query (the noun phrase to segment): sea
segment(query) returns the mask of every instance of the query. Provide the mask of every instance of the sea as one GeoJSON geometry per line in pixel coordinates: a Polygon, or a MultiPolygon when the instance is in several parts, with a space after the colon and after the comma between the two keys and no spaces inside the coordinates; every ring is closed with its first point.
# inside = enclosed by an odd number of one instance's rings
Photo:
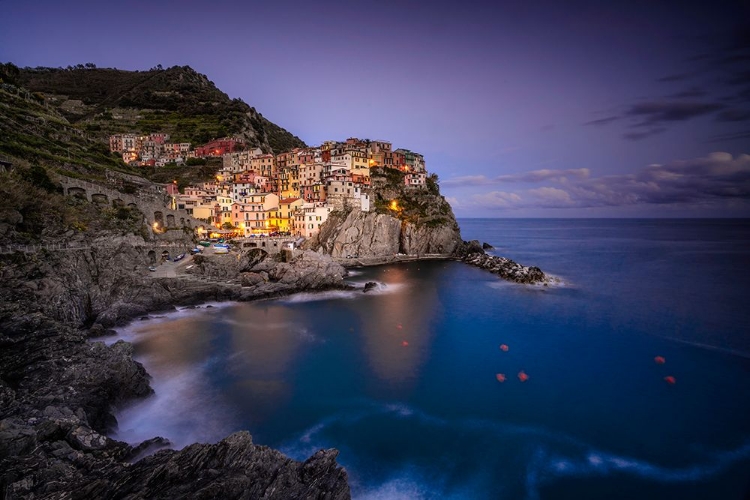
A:
{"type": "Polygon", "coordinates": [[[134,344],[136,357],[153,377],[154,396],[119,410],[116,438],[135,443],[158,435],[170,439],[177,449],[193,442],[216,442],[234,431],[249,430],[255,443],[270,446],[302,461],[320,448],[336,448],[356,499],[750,499],[750,219],[463,219],[459,222],[464,239],[477,239],[495,246],[488,252],[536,266],[560,280],[546,287],[508,283],[485,271],[454,261],[424,261],[351,270],[349,281],[358,287],[375,280],[377,290],[310,293],[248,303],[215,303],[153,316],[120,329],[117,336],[134,344]]]}

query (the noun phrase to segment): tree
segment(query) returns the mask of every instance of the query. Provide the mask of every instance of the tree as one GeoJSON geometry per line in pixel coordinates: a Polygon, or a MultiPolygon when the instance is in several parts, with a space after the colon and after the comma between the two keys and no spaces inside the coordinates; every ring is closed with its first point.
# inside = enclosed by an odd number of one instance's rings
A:
{"type": "Polygon", "coordinates": [[[234,227],[231,222],[224,222],[222,226],[223,229],[227,230],[234,229],[234,227]]]}
{"type": "Polygon", "coordinates": [[[30,168],[29,175],[29,179],[32,184],[45,190],[50,193],[56,191],[57,187],[48,176],[46,169],[37,165],[35,165],[30,168]]]}

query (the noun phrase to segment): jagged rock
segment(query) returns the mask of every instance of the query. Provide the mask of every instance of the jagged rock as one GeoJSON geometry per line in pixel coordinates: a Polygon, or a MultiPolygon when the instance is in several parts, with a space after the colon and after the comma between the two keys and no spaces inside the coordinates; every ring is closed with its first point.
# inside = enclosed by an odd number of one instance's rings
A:
{"type": "Polygon", "coordinates": [[[0,420],[0,460],[10,457],[25,455],[31,452],[37,446],[37,435],[33,430],[10,419],[0,420]]]}
{"type": "Polygon", "coordinates": [[[361,258],[380,257],[390,257],[400,253],[416,255],[433,254],[452,254],[460,242],[460,234],[452,214],[446,223],[433,226],[425,224],[416,225],[410,222],[403,222],[396,218],[386,214],[354,210],[348,213],[332,214],[321,229],[319,235],[308,244],[312,250],[319,250],[335,258],[343,258],[354,255],[361,258]]]}
{"type": "Polygon", "coordinates": [[[469,253],[463,256],[461,260],[466,263],[489,271],[509,281],[526,284],[543,283],[549,282],[549,278],[537,267],[530,267],[524,266],[506,258],[488,255],[482,251],[469,253]]]}
{"type": "Polygon", "coordinates": [[[377,282],[367,282],[364,286],[363,291],[366,293],[372,290],[377,288],[378,284],[377,282]]]}
{"type": "Polygon", "coordinates": [[[85,426],[79,426],[69,433],[66,440],[69,444],[75,448],[84,451],[89,451],[101,449],[108,445],[108,438],[85,426]]]}
{"type": "Polygon", "coordinates": [[[248,287],[257,285],[265,281],[263,277],[259,273],[253,272],[246,272],[241,274],[241,283],[243,287],[248,287]]]}
{"type": "Polygon", "coordinates": [[[494,246],[486,242],[483,242],[482,245],[482,249],[487,250],[494,249],[494,246]]]}

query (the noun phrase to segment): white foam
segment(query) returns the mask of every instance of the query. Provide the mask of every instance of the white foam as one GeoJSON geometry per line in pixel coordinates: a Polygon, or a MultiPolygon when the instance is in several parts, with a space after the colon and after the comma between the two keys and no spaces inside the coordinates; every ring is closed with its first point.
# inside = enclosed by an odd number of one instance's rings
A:
{"type": "Polygon", "coordinates": [[[155,393],[151,396],[122,409],[115,414],[118,421],[118,429],[111,437],[133,444],[158,436],[168,438],[177,450],[193,442],[217,442],[234,430],[234,420],[231,409],[220,396],[209,391],[205,385],[204,373],[212,368],[209,362],[201,366],[161,374],[152,384],[155,393]]]}

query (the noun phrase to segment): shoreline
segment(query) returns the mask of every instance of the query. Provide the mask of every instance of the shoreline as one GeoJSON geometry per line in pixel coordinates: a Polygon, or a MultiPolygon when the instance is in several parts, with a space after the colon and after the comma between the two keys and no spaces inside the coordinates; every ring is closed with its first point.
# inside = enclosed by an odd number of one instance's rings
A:
{"type": "MultiPolygon", "coordinates": [[[[217,303],[242,302],[279,298],[300,293],[337,290],[364,291],[344,281],[346,269],[433,260],[453,260],[471,264],[464,254],[397,255],[365,258],[337,259],[304,250],[291,264],[271,259],[239,263],[249,254],[238,254],[236,259],[195,259],[193,272],[162,278],[136,270],[126,275],[116,296],[111,288],[119,281],[96,282],[97,290],[107,301],[91,323],[75,328],[68,322],[51,319],[43,308],[32,314],[20,308],[10,313],[15,319],[0,337],[4,352],[0,364],[4,378],[0,385],[0,463],[15,473],[0,478],[0,487],[14,497],[51,494],[65,495],[84,490],[95,496],[137,495],[149,492],[149,479],[159,467],[178,467],[177,480],[171,494],[179,496],[182,488],[190,488],[215,467],[210,457],[233,455],[241,458],[219,465],[226,477],[225,491],[260,481],[277,491],[278,498],[302,496],[340,499],[351,498],[346,471],[336,463],[337,450],[321,450],[304,462],[296,462],[274,450],[254,445],[248,432],[235,433],[214,444],[189,444],[177,452],[165,438],[155,437],[133,445],[110,438],[117,427],[115,410],[141,401],[154,392],[144,366],[134,359],[134,344],[113,337],[114,331],[153,314],[167,314],[217,303]],[[6,386],[14,366],[25,386],[6,386]],[[261,479],[253,475],[268,469],[290,471],[277,476],[270,474],[261,479]],[[235,462],[248,465],[241,471],[235,470],[235,462]],[[314,474],[294,472],[311,468],[314,474]],[[99,472],[108,463],[106,477],[99,472]],[[59,480],[61,466],[66,480],[59,480]],[[9,461],[8,457],[26,457],[9,461]]],[[[63,258],[64,266],[73,266],[77,261],[75,255],[63,258]]],[[[72,268],[80,275],[98,268],[72,268]]],[[[115,252],[103,257],[105,262],[117,256],[115,252]]],[[[180,270],[188,266],[188,260],[179,264],[180,270]]],[[[128,259],[139,255],[128,250],[128,259]]],[[[67,307],[63,302],[54,311],[67,307]]]]}

